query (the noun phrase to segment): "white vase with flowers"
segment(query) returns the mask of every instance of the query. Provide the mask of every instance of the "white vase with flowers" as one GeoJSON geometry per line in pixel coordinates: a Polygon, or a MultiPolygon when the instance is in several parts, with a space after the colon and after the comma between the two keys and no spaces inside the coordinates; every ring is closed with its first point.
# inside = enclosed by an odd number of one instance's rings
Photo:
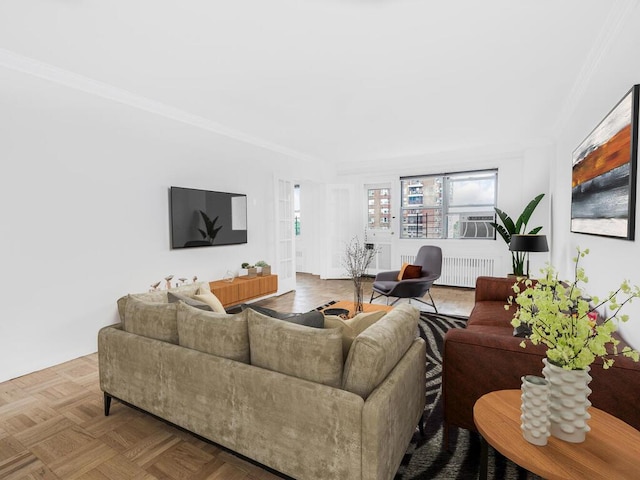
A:
{"type": "Polygon", "coordinates": [[[518,308],[511,324],[515,327],[526,325],[530,330],[529,338],[520,344],[524,349],[529,341],[535,345],[542,344],[547,347],[543,373],[550,385],[550,405],[551,435],[570,442],[583,442],[588,431],[590,382],[589,370],[597,358],[602,359],[602,368],[607,369],[613,364],[615,355],[623,355],[636,361],[640,359],[639,352],[628,347],[618,348],[620,340],[614,336],[620,322],[627,322],[629,317],[620,313],[624,306],[640,295],[640,287],[632,285],[626,280],[602,299],[588,295],[583,286],[589,281],[584,270],[579,264],[579,260],[589,253],[588,249],[582,250],[578,249],[578,254],[574,259],[574,279],[570,281],[560,281],[557,271],[550,265],[541,270],[542,276],[538,280],[525,279],[523,288],[522,283],[516,283],[513,288],[516,296],[509,299],[509,304],[516,303],[518,308]],[[607,315],[599,316],[600,310],[606,310],[607,315]]]}

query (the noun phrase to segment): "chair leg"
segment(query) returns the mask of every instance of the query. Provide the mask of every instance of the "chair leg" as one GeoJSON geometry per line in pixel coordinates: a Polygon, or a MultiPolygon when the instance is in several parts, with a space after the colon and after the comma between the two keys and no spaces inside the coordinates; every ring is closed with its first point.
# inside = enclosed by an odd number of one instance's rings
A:
{"type": "Polygon", "coordinates": [[[438,311],[434,301],[430,293],[430,291],[427,291],[428,296],[429,294],[430,302],[417,297],[413,297],[413,299],[432,307],[435,311],[435,313],[438,313],[438,311]]]}
{"type": "MultiPolygon", "coordinates": [[[[370,303],[372,303],[374,299],[380,298],[384,294],[379,294],[378,296],[374,297],[374,291],[372,291],[372,292],[369,304],[370,303]]],[[[386,297],[386,304],[389,305],[389,297],[388,295],[384,295],[386,297]]]]}
{"type": "Polygon", "coordinates": [[[432,305],[435,311],[435,313],[438,313],[438,311],[434,301],[430,293],[430,289],[427,293],[428,293],[431,301],[431,305],[432,305]]]}

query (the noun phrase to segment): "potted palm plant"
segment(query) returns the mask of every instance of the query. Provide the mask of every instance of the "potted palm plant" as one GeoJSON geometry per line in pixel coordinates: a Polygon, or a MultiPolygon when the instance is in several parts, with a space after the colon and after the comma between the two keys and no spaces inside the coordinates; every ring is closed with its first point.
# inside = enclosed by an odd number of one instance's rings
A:
{"type": "MultiPolygon", "coordinates": [[[[531,216],[541,200],[544,196],[544,192],[531,200],[515,222],[507,213],[496,207],[494,210],[501,221],[502,225],[495,222],[490,223],[501,236],[508,246],[510,244],[512,235],[524,234],[535,235],[543,228],[540,226],[536,227],[527,232],[527,225],[531,216]]],[[[512,259],[512,263],[513,275],[518,276],[524,276],[524,271],[526,252],[511,251],[512,259]]]]}

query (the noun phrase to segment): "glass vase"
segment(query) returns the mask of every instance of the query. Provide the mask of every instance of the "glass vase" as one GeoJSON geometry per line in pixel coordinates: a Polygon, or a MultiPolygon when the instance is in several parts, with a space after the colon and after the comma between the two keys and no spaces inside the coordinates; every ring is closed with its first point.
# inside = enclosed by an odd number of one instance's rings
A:
{"type": "Polygon", "coordinates": [[[353,302],[354,306],[353,316],[363,312],[363,286],[361,282],[354,282],[354,300],[353,302]]]}

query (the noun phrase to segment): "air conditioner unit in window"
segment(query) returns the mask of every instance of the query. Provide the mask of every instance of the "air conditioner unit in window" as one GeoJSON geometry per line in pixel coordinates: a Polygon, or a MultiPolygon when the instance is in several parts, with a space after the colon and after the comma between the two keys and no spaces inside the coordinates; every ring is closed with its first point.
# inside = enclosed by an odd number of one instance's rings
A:
{"type": "Polygon", "coordinates": [[[494,238],[495,232],[494,228],[489,224],[494,221],[494,215],[488,214],[484,215],[478,214],[476,215],[461,215],[460,218],[459,230],[460,238],[478,238],[489,239],[494,238]]]}

